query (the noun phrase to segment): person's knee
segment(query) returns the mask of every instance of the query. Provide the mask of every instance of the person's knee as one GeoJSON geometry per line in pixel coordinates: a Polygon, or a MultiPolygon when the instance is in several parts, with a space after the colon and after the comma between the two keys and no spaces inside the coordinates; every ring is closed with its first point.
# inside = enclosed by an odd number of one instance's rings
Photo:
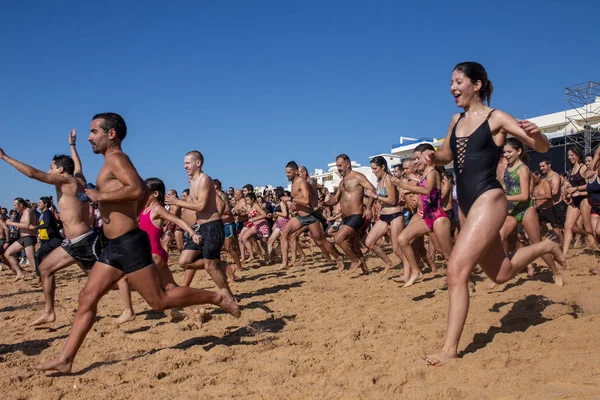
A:
{"type": "Polygon", "coordinates": [[[448,263],[447,274],[447,279],[448,287],[451,288],[467,284],[470,275],[470,271],[464,268],[461,268],[461,265],[464,266],[464,263],[459,261],[450,260],[448,263]]]}
{"type": "Polygon", "coordinates": [[[178,264],[180,268],[185,269],[186,269],[188,264],[187,260],[179,258],[181,259],[178,260],[178,264]]]}
{"type": "Polygon", "coordinates": [[[402,246],[406,246],[410,244],[410,238],[406,231],[403,231],[398,237],[398,245],[402,247],[402,246]]]}
{"type": "Polygon", "coordinates": [[[93,292],[89,290],[84,287],[80,292],[78,298],[78,309],[90,309],[96,307],[99,297],[93,292]]]}
{"type": "Polygon", "coordinates": [[[164,300],[161,296],[157,296],[146,300],[149,306],[155,311],[162,311],[166,309],[167,308],[164,300]]]}
{"type": "Polygon", "coordinates": [[[336,245],[341,246],[343,245],[346,239],[346,238],[339,234],[334,237],[334,241],[336,245]]]}

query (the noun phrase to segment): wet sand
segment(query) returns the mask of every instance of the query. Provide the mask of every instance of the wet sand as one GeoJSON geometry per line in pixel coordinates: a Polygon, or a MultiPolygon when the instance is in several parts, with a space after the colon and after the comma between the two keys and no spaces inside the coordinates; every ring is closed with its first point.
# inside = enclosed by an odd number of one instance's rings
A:
{"type": "MultiPolygon", "coordinates": [[[[441,368],[427,366],[420,358],[424,351],[437,350],[441,345],[445,329],[448,296],[443,276],[426,273],[422,282],[405,289],[390,279],[401,274],[396,268],[385,279],[377,274],[361,276],[338,273],[334,265],[325,265],[318,255],[309,256],[306,263],[281,273],[276,266],[250,265],[232,286],[242,306],[242,317],[237,320],[211,306],[209,320],[203,322],[187,309],[177,313],[152,311],[136,292],[132,295],[138,319],[117,328],[111,324],[121,311],[117,290],[111,292],[99,303],[98,320],[81,348],[70,375],[33,372],[27,369],[32,364],[56,356],[63,348],[77,305],[77,295],[87,279],[75,266],[57,274],[57,321],[45,327],[26,327],[40,312],[43,305],[42,291],[22,282],[13,283],[11,274],[6,269],[0,273],[0,320],[2,324],[0,343],[0,385],[7,399],[138,399],[171,398],[299,399],[314,398],[330,399],[399,398],[439,399],[525,399],[600,398],[600,353],[596,345],[600,323],[600,277],[590,276],[587,271],[597,262],[594,253],[572,249],[564,287],[554,286],[550,272],[540,261],[536,276],[529,280],[524,272],[509,283],[487,292],[484,288],[490,281],[476,274],[476,290],[460,346],[460,358],[441,368]]],[[[214,290],[214,284],[203,271],[198,273],[193,286],[214,290]]],[[[372,271],[381,271],[383,263],[372,255],[367,262],[372,271]]],[[[175,256],[169,260],[179,283],[184,274],[177,269],[175,256]]]]}

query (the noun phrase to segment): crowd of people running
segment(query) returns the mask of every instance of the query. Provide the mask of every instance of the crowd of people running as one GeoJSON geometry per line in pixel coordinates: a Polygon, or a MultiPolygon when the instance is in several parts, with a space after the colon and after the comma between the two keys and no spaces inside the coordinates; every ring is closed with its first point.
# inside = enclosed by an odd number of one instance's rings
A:
{"type": "MultiPolygon", "coordinates": [[[[198,150],[189,151],[183,158],[190,186],[179,194],[155,177],[142,180],[120,145],[128,132],[123,118],[114,112],[94,115],[88,139],[94,152],[105,157],[95,186],[86,180],[76,148],[76,131],[69,132],[70,155],[54,155],[47,173],[12,158],[0,148],[0,158],[28,177],[56,186],[57,207],[50,196],[41,197],[37,205],[17,197],[9,214],[3,207],[0,222],[0,260],[14,272],[16,281],[30,280],[32,285],[43,287],[45,302],[43,313],[30,324],[35,326],[54,322],[55,272],[76,263],[89,277],[79,296],[79,305],[65,349],[56,359],[37,365],[33,369],[70,372],[76,353],[95,320],[97,303],[109,290],[118,287],[124,310],[114,324],[124,323],[136,318],[129,295],[132,287],[156,310],[188,306],[201,313],[200,304],[215,304],[237,318],[241,310],[228,283],[239,278],[247,263],[278,264],[278,270],[286,270],[305,260],[307,247],[319,251],[325,263],[334,263],[341,272],[369,274],[373,268],[364,259],[368,250],[383,261],[382,276],[397,268],[403,273],[394,280],[408,287],[417,283],[425,272],[438,273],[442,257],[449,294],[448,332],[441,352],[424,356],[429,365],[442,365],[455,357],[468,310],[470,293],[474,288],[469,278],[478,264],[496,285],[507,281],[526,268],[529,276],[535,273],[532,262],[541,257],[559,286],[565,284],[561,271],[574,238],[595,248],[600,237],[600,181],[597,174],[600,153],[584,157],[576,146],[568,150],[571,172],[559,175],[544,158],[532,173],[528,166],[526,147],[545,153],[550,144],[536,125],[488,107],[493,88],[484,68],[476,62],[459,63],[452,72],[451,91],[457,106],[465,110],[452,118],[445,141],[437,152],[428,142],[417,145],[411,158],[391,167],[380,155],[369,160],[376,184],[352,168],[349,156],[341,153],[335,160],[341,183],[332,193],[317,184],[304,167],[291,160],[284,169],[292,191],[279,187],[258,192],[249,184],[240,189],[223,190],[221,182],[203,173],[204,157],[198,150]],[[190,288],[196,270],[205,269],[218,288],[214,291],[190,288]],[[178,284],[171,273],[168,254],[179,251],[178,265],[185,270],[183,281],[178,284]],[[18,259],[22,252],[35,269],[35,278],[27,276],[18,259]],[[452,172],[443,168],[453,162],[452,172]]],[[[589,271],[600,274],[600,263],[589,271]]]]}

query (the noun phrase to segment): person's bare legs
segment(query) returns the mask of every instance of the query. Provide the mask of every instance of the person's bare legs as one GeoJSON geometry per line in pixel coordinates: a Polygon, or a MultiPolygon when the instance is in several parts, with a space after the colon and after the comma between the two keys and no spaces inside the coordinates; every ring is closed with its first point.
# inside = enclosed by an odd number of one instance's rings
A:
{"type": "Polygon", "coordinates": [[[235,266],[231,272],[230,277],[232,280],[236,280],[237,278],[235,274],[237,272],[242,272],[242,267],[240,259],[234,246],[234,237],[225,238],[224,245],[224,249],[231,257],[233,261],[235,266]]]}
{"type": "Polygon", "coordinates": [[[54,359],[43,363],[32,366],[32,369],[41,371],[54,370],[64,373],[70,373],[73,361],[81,345],[87,334],[95,322],[98,302],[114,285],[118,280],[124,276],[124,272],[108,265],[97,262],[92,269],[86,284],[79,294],[79,303],[71,331],[61,355],[54,359]]]}
{"type": "MultiPolygon", "coordinates": [[[[184,244],[184,232],[181,230],[176,230],[174,233],[176,245],[177,250],[181,252],[183,250],[184,244]]],[[[168,254],[168,250],[167,248],[167,252],[168,254]]]]}
{"type": "Polygon", "coordinates": [[[185,270],[184,275],[184,279],[181,286],[189,287],[191,284],[195,276],[196,270],[200,269],[204,269],[204,260],[200,258],[198,260],[197,258],[200,253],[200,250],[183,250],[180,255],[178,262],[179,266],[185,270]]]}
{"type": "Polygon", "coordinates": [[[405,267],[405,274],[407,278],[403,287],[408,287],[413,285],[417,280],[422,278],[422,274],[419,268],[411,242],[415,239],[423,236],[430,232],[431,232],[422,218],[413,218],[407,226],[398,237],[398,242],[401,247],[403,253],[406,258],[408,263],[405,267]]]}
{"type": "MultiPolygon", "coordinates": [[[[532,245],[541,242],[541,235],[537,210],[532,206],[525,214],[522,223],[524,229],[532,245]]],[[[546,264],[551,270],[553,274],[555,285],[564,286],[564,281],[560,272],[557,268],[553,256],[550,254],[544,254],[542,258],[546,264]]],[[[555,261],[562,261],[562,258],[555,261]]]]}
{"type": "MultiPolygon", "coordinates": [[[[79,305],[75,318],[72,329],[63,352],[57,359],[34,366],[33,369],[42,371],[49,370],[55,370],[65,373],[70,373],[75,356],[87,334],[94,324],[98,301],[124,274],[123,271],[98,262],[93,268],[87,283],[79,296],[79,305]]],[[[159,311],[179,307],[184,307],[201,304],[214,304],[235,317],[240,317],[240,310],[234,299],[227,294],[225,288],[217,292],[183,287],[175,287],[168,291],[162,289],[157,268],[154,264],[150,265],[127,275],[128,280],[131,285],[145,300],[153,309],[159,311]]]]}
{"type": "Polygon", "coordinates": [[[291,218],[284,228],[281,234],[280,243],[281,245],[282,263],[278,270],[284,270],[288,269],[288,257],[289,241],[293,233],[302,228],[300,221],[296,218],[291,218]]]}
{"type": "Polygon", "coordinates": [[[15,241],[8,247],[5,253],[5,256],[8,261],[8,265],[12,271],[16,274],[15,281],[23,280],[25,278],[25,274],[23,270],[19,265],[18,261],[14,256],[19,253],[23,250],[23,246],[15,241]]]}
{"type": "Polygon", "coordinates": [[[290,234],[289,241],[290,245],[291,261],[291,266],[295,266],[297,263],[297,254],[300,253],[300,263],[304,262],[306,258],[301,245],[299,247],[299,239],[305,228],[304,225],[302,228],[290,234]]]}
{"type": "MultiPolygon", "coordinates": [[[[509,247],[510,247],[509,242],[509,238],[518,227],[518,223],[514,217],[508,214],[500,230],[500,236],[502,241],[505,254],[510,254],[509,247]]],[[[492,282],[484,288],[488,290],[492,290],[499,286],[498,284],[492,281],[492,282]]]]}
{"type": "Polygon", "coordinates": [[[458,238],[448,264],[448,285],[449,299],[448,328],[444,344],[440,352],[425,356],[424,359],[431,365],[442,366],[457,356],[459,340],[463,330],[469,307],[469,295],[468,286],[469,278],[476,264],[480,265],[484,272],[496,283],[503,283],[507,281],[532,261],[546,253],[552,253],[555,258],[563,260],[560,248],[556,243],[548,240],[520,249],[516,252],[511,260],[506,256],[499,231],[504,223],[508,207],[505,195],[501,190],[492,189],[480,196],[472,207],[458,238]],[[496,211],[490,214],[490,208],[496,211]]]}
{"type": "Polygon", "coordinates": [[[393,266],[394,266],[392,261],[383,250],[377,243],[388,231],[388,224],[382,220],[378,220],[375,224],[367,236],[365,243],[366,247],[378,256],[385,263],[385,267],[383,271],[382,270],[382,275],[386,275],[393,266]]]}
{"type": "Polygon", "coordinates": [[[342,270],[344,268],[343,259],[342,255],[338,251],[333,243],[325,239],[324,232],[322,226],[320,222],[316,222],[308,226],[308,228],[311,237],[315,243],[321,250],[326,259],[331,262],[330,256],[335,260],[338,270],[342,270]]]}
{"type": "Polygon", "coordinates": [[[281,231],[279,229],[275,228],[274,228],[268,240],[267,245],[267,254],[268,262],[272,264],[272,255],[274,247],[274,245],[277,240],[281,235],[281,231]]]}
{"type": "Polygon", "coordinates": [[[127,280],[127,276],[123,276],[118,282],[119,295],[120,297],[123,310],[120,316],[112,321],[112,325],[120,325],[134,320],[136,317],[135,311],[133,309],[131,295],[131,289],[129,284],[127,280]]]}
{"type": "Polygon", "coordinates": [[[568,204],[567,209],[565,224],[563,232],[563,252],[565,256],[566,256],[570,247],[573,236],[574,227],[577,219],[579,217],[580,211],[577,207],[568,204]]]}
{"type": "MultiPolygon", "coordinates": [[[[404,266],[408,266],[408,262],[405,257],[403,253],[400,245],[398,241],[398,237],[402,232],[404,228],[404,220],[403,216],[399,216],[393,220],[390,224],[390,234],[392,245],[393,251],[404,266]]],[[[389,272],[384,270],[382,274],[385,275],[389,272]]]]}
{"type": "Polygon", "coordinates": [[[42,282],[45,302],[44,309],[41,315],[28,326],[37,326],[54,322],[56,318],[54,309],[55,299],[55,291],[56,287],[55,282],[55,273],[75,263],[75,261],[62,247],[58,247],[51,252],[42,262],[39,267],[40,275],[42,282]]]}
{"type": "Polygon", "coordinates": [[[207,272],[211,277],[219,289],[224,290],[233,300],[233,294],[229,286],[227,281],[226,268],[226,263],[218,259],[209,259],[205,261],[205,268],[207,272]]]}
{"type": "MultiPolygon", "coordinates": [[[[346,255],[350,258],[351,262],[349,272],[354,273],[361,265],[361,260],[359,259],[359,255],[355,253],[353,244],[351,239],[352,235],[357,235],[353,228],[347,225],[341,225],[338,230],[335,237],[335,244],[339,246],[346,255]]],[[[338,270],[343,271],[343,264],[341,269],[338,265],[338,270]]]]}

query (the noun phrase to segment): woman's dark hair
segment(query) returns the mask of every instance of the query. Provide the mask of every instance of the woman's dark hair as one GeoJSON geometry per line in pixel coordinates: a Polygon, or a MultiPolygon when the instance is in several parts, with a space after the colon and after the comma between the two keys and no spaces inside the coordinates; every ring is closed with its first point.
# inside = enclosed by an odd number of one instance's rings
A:
{"type": "Polygon", "coordinates": [[[479,96],[482,102],[486,101],[489,107],[493,91],[493,87],[492,83],[488,78],[487,72],[484,67],[480,64],[476,62],[461,62],[455,66],[454,70],[461,72],[467,77],[471,80],[472,84],[476,84],[477,81],[481,81],[481,88],[479,92],[479,96]]]}
{"type": "Polygon", "coordinates": [[[581,148],[578,146],[572,146],[568,148],[567,151],[570,151],[576,155],[578,159],[578,162],[581,163],[583,159],[582,154],[581,148]]]}
{"type": "Polygon", "coordinates": [[[252,192],[250,192],[246,194],[245,198],[248,198],[255,202],[257,200],[256,195],[252,192]]]}
{"type": "Polygon", "coordinates": [[[593,160],[594,154],[595,153],[589,153],[585,155],[584,159],[588,157],[591,157],[593,160]]]}
{"type": "Polygon", "coordinates": [[[416,152],[421,152],[421,153],[427,150],[435,151],[435,148],[429,143],[422,143],[415,147],[414,151],[413,149],[413,153],[416,152]]]}
{"type": "Polygon", "coordinates": [[[507,139],[506,138],[505,145],[508,145],[516,150],[521,150],[520,159],[523,163],[527,163],[529,157],[528,156],[527,152],[526,152],[523,144],[518,140],[512,137],[507,139]]]}
{"type": "Polygon", "coordinates": [[[291,192],[287,190],[284,191],[284,192],[286,196],[291,197],[291,192]]]}
{"type": "Polygon", "coordinates": [[[279,186],[274,189],[275,196],[276,194],[277,199],[281,199],[279,198],[284,197],[285,193],[283,187],[279,186]]]}
{"type": "Polygon", "coordinates": [[[148,189],[152,192],[157,191],[158,193],[157,200],[160,205],[164,206],[165,192],[166,191],[165,186],[162,180],[158,178],[154,177],[150,178],[149,178],[144,181],[148,189]]]}
{"type": "Polygon", "coordinates": [[[44,196],[42,197],[40,197],[40,201],[44,203],[47,209],[48,207],[48,209],[53,205],[52,202],[52,197],[44,196]]]}
{"type": "Polygon", "coordinates": [[[374,156],[370,161],[371,164],[374,164],[380,167],[383,167],[386,173],[389,174],[389,171],[387,162],[384,157],[380,156],[374,156]]]}

